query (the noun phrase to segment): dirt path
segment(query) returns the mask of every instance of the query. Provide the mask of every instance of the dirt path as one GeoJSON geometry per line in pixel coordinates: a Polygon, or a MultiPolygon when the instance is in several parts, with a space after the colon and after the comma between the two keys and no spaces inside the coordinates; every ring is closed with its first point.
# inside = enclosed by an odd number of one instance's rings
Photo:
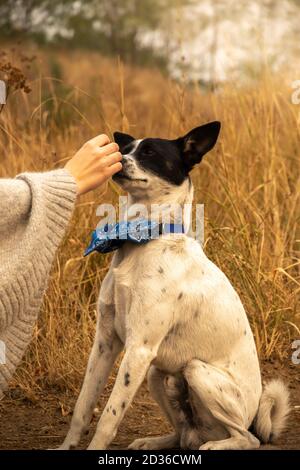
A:
{"type": "MultiPolygon", "coordinates": [[[[22,390],[16,389],[10,391],[6,398],[0,402],[0,449],[44,449],[57,447],[62,441],[68,429],[75,398],[64,395],[60,395],[54,390],[46,390],[37,396],[29,397],[22,390]]],[[[146,386],[144,384],[127,414],[111,447],[115,449],[125,449],[133,439],[147,435],[161,435],[169,430],[168,424],[161,414],[157,406],[149,396],[146,386]]],[[[290,386],[293,408],[288,429],[277,444],[275,449],[300,449],[300,366],[293,366],[289,364],[282,365],[274,362],[269,362],[262,365],[264,379],[277,376],[282,378],[290,386]]],[[[84,439],[80,448],[85,448],[93,433],[98,417],[95,416],[88,436],[84,439]]],[[[99,409],[103,406],[109,392],[109,389],[101,401],[99,409]]],[[[275,446],[262,446],[267,449],[275,446]]]]}

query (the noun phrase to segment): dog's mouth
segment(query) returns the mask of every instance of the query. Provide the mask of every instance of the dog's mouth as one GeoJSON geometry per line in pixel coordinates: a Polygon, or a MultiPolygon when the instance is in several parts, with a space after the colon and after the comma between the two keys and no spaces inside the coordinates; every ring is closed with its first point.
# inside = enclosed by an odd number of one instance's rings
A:
{"type": "Polygon", "coordinates": [[[137,178],[133,178],[123,173],[118,173],[113,176],[113,179],[125,179],[131,181],[136,181],[145,182],[149,181],[147,179],[137,178]]]}

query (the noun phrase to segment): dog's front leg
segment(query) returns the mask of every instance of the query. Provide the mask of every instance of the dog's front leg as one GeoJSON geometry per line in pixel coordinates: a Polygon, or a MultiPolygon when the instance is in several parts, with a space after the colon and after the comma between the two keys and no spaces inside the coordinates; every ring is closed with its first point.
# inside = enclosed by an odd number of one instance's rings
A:
{"type": "Polygon", "coordinates": [[[95,435],[89,447],[89,450],[96,449],[106,449],[115,436],[126,411],[131,403],[146,374],[155,355],[154,351],[144,346],[137,345],[129,347],[125,354],[120,367],[118,373],[114,387],[110,397],[99,421],[95,435]]]}
{"type": "Polygon", "coordinates": [[[106,384],[110,372],[117,356],[122,348],[122,345],[116,334],[110,331],[105,324],[102,316],[98,324],[98,329],[90,356],[83,385],[75,407],[69,431],[63,443],[59,449],[62,450],[67,450],[77,446],[80,440],[82,433],[87,431],[92,417],[93,410],[106,384]],[[106,334],[103,333],[106,327],[106,334]]]}

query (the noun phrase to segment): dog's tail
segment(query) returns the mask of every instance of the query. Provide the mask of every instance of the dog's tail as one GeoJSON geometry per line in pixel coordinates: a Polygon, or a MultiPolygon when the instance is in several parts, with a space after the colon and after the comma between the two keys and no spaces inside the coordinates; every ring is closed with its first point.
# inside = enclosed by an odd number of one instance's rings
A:
{"type": "Polygon", "coordinates": [[[255,433],[259,439],[265,443],[275,441],[283,431],[285,429],[288,415],[290,411],[289,396],[289,391],[282,381],[278,380],[272,380],[266,384],[263,390],[254,424],[255,433]]]}

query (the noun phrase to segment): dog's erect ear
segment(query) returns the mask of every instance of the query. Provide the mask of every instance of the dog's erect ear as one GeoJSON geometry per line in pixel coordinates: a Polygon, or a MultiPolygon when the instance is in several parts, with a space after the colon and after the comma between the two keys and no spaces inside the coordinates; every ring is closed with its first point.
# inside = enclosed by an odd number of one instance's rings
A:
{"type": "Polygon", "coordinates": [[[184,161],[184,163],[188,171],[192,169],[194,165],[199,164],[205,154],[213,148],[217,140],[220,130],[222,124],[218,121],[214,121],[196,128],[195,128],[183,137],[179,138],[176,142],[180,147],[184,161]]]}
{"type": "Polygon", "coordinates": [[[126,145],[127,145],[133,141],[134,139],[135,141],[134,137],[130,136],[129,134],[118,132],[114,132],[114,138],[115,142],[119,145],[121,151],[126,145]]]}

